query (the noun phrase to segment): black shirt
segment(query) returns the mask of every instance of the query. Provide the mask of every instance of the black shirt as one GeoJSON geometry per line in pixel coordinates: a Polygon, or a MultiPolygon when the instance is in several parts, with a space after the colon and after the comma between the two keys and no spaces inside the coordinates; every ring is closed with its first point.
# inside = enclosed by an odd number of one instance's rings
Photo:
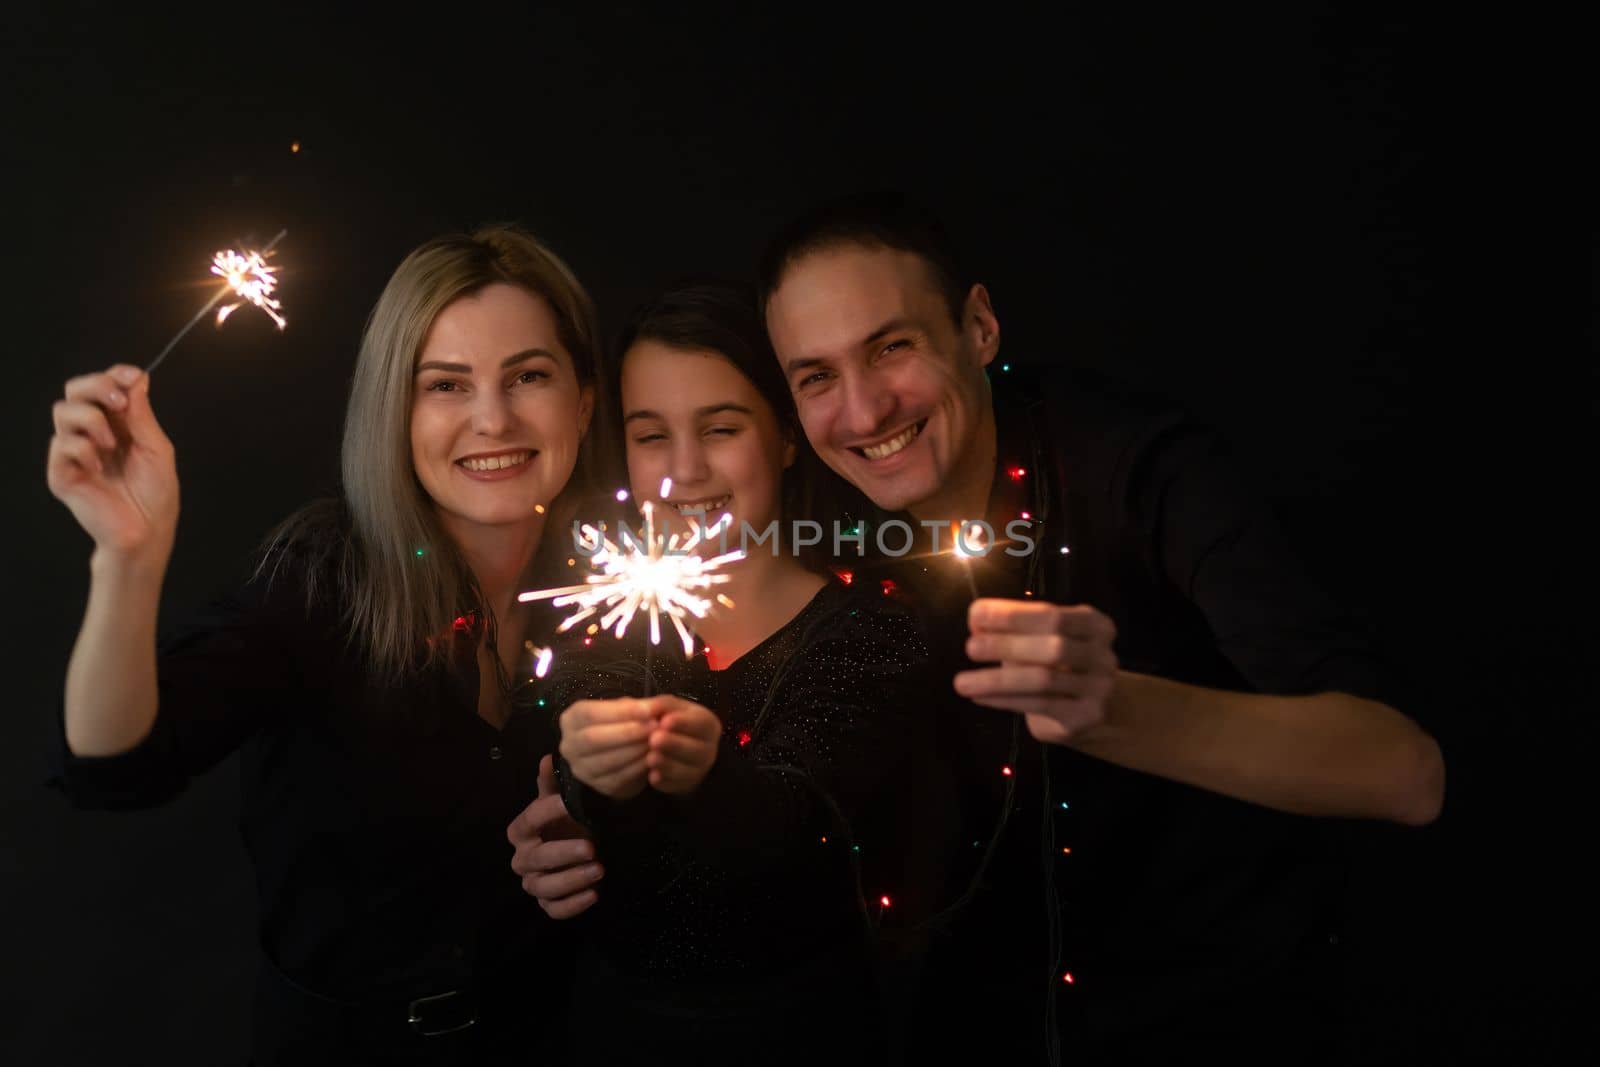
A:
{"type": "Polygon", "coordinates": [[[565,938],[523,891],[510,869],[505,827],[535,796],[538,758],[555,747],[546,716],[515,714],[502,732],[479,717],[475,615],[465,614],[450,634],[451,664],[392,684],[375,681],[347,637],[334,596],[335,575],[322,574],[318,601],[307,606],[305,568],[288,559],[273,580],[257,579],[219,599],[162,639],[158,664],[159,708],[151,733],[128,753],[108,758],[75,757],[62,745],[56,784],[79,807],[123,809],[158,805],[233,751],[241,751],[241,831],[259,889],[262,966],[253,1043],[256,1062],[373,1061],[391,1053],[429,1062],[473,1062],[497,1040],[522,1057],[557,1036],[556,1018],[541,1017],[539,988],[547,985],[563,996],[571,973],[565,938]],[[410,1000],[454,990],[476,990],[481,1021],[461,1037],[419,1038],[406,1021],[410,1000]],[[516,1016],[495,1015],[491,1001],[517,992],[516,1016]]]}
{"type": "MultiPolygon", "coordinates": [[[[626,802],[611,801],[563,773],[569,809],[591,826],[606,873],[597,904],[587,917],[577,993],[580,1048],[594,1062],[632,1062],[635,1056],[693,1056],[696,1061],[814,1062],[822,1054],[838,1062],[881,1062],[873,972],[872,931],[895,926],[900,911],[917,905],[903,898],[904,770],[926,760],[929,670],[924,639],[904,608],[881,591],[830,582],[791,621],[725,669],[711,673],[701,654],[657,683],[716,710],[722,724],[721,750],[702,784],[688,797],[669,797],[650,789],[626,802]]],[[[643,690],[594,659],[561,687],[560,706],[576,696],[642,695],[643,690]]],[[[675,651],[657,651],[655,661],[679,658],[675,651]]]]}
{"type": "MultiPolygon", "coordinates": [[[[1033,741],[1017,716],[953,699],[944,706],[941,748],[957,788],[947,898],[969,893],[971,902],[934,937],[919,1036],[931,1053],[949,1035],[949,1020],[982,1021],[991,1048],[1038,1063],[1056,1040],[1061,1063],[1141,1062],[1207,1054],[1311,1063],[1327,1051],[1331,1022],[1329,939],[1336,919],[1340,872],[1326,822],[1279,813],[1033,741]]],[[[1263,501],[1243,483],[1219,438],[1181,415],[1082,375],[1062,375],[1027,388],[996,387],[999,451],[992,509],[1029,518],[1036,553],[1018,560],[998,550],[972,567],[982,594],[1090,604],[1114,619],[1122,668],[1214,688],[1284,695],[1336,690],[1382,700],[1391,692],[1387,670],[1359,628],[1305,575],[1263,501]]],[[[927,602],[940,660],[964,669],[968,585],[951,564],[900,567],[927,602]]]]}

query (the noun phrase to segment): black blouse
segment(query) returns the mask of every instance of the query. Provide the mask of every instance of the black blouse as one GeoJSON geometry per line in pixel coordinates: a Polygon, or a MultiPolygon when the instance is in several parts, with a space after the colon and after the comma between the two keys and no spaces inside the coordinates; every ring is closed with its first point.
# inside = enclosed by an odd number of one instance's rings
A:
{"type": "MultiPolygon", "coordinates": [[[[131,751],[107,759],[74,756],[63,745],[55,783],[78,807],[120,809],[157,806],[237,748],[242,751],[240,829],[258,881],[263,962],[254,1038],[257,1061],[335,1054],[340,1040],[370,1056],[380,1044],[420,1055],[448,1047],[455,1058],[468,1038],[480,1048],[494,1027],[489,1001],[519,989],[515,1024],[529,1033],[505,1036],[507,1047],[538,1048],[557,1033],[529,990],[547,982],[561,995],[571,976],[565,940],[510,873],[506,825],[535,795],[538,758],[555,747],[547,715],[515,714],[501,731],[477,715],[476,615],[463,615],[450,635],[452,664],[391,685],[375,681],[346,637],[336,605],[327,594],[306,605],[306,571],[288,560],[272,582],[254,579],[163,637],[158,666],[159,710],[151,734],[131,751]],[[407,1021],[412,999],[474,989],[480,1021],[464,1038],[419,1038],[407,1021]],[[335,1019],[337,1036],[312,1017],[354,1006],[370,1027],[356,1031],[335,1019]]],[[[455,1001],[428,1010],[455,1013],[455,1001]]],[[[320,588],[336,588],[329,573],[320,588]]]]}
{"type": "MultiPolygon", "coordinates": [[[[597,904],[583,920],[578,1015],[587,1046],[608,1019],[604,1044],[587,1048],[595,1061],[661,1051],[662,1020],[693,1021],[673,1029],[672,1048],[702,1060],[733,1054],[732,1041],[752,1042],[738,1055],[790,1061],[824,1048],[850,1062],[876,1048],[878,1022],[871,962],[873,930],[894,929],[916,898],[902,902],[905,774],[926,761],[928,660],[920,630],[901,604],[882,593],[830,581],[791,622],[722,671],[709,672],[700,653],[679,669],[677,652],[656,651],[657,689],[681,693],[717,711],[724,727],[718,757],[698,790],[684,798],[649,791],[620,804],[596,793],[562,770],[569,810],[591,827],[605,870],[597,904]]],[[[592,655],[556,684],[555,707],[578,697],[643,695],[642,675],[592,655]]]]}

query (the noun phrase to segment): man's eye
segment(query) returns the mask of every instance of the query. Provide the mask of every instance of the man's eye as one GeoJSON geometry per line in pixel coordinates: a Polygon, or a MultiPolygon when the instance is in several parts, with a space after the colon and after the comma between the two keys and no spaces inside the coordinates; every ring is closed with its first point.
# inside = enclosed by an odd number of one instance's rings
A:
{"type": "Polygon", "coordinates": [[[881,354],[886,355],[891,353],[897,350],[908,346],[908,342],[904,340],[896,340],[886,345],[883,349],[881,354]]]}
{"type": "Polygon", "coordinates": [[[799,385],[803,388],[815,384],[819,382],[827,377],[827,372],[822,371],[818,371],[802,379],[799,385]]]}

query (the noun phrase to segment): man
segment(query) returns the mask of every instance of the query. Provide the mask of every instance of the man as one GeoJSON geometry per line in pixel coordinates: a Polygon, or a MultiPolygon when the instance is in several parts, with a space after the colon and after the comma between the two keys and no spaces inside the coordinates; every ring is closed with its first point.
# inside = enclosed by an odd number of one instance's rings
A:
{"type": "Polygon", "coordinates": [[[918,556],[922,590],[957,621],[951,652],[972,662],[952,683],[966,701],[1019,715],[1042,751],[1020,741],[1004,720],[965,703],[944,724],[958,810],[928,830],[972,837],[971,860],[953,872],[949,890],[961,901],[935,936],[919,1024],[929,1052],[956,1022],[1000,1052],[1034,1056],[1057,1039],[1068,1062],[1109,1062],[1210,1052],[1305,1062],[1321,1053],[1333,892],[1321,824],[1292,816],[1341,816],[1427,824],[1442,805],[1444,766],[1435,741],[1386,702],[1385,672],[1354,629],[1304,575],[1262,505],[1238,483],[1216,438],[1160,407],[1113,393],[1089,378],[1059,373],[1030,395],[994,395],[986,373],[999,354],[1000,328],[985,287],[966,276],[936,222],[900,196],[880,194],[833,202],[786,228],[764,256],[761,282],[769,331],[811,445],[826,463],[884,510],[931,534],[972,519],[1020,534],[974,567],[975,580],[1006,595],[971,600],[964,582],[937,584],[961,565],[918,556]]]}

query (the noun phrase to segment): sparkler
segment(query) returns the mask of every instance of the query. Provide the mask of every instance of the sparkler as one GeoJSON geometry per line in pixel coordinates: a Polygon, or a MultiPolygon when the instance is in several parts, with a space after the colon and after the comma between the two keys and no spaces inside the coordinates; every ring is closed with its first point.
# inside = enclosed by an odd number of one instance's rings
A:
{"type": "Polygon", "coordinates": [[[240,298],[218,310],[216,320],[218,326],[237,308],[247,303],[259,308],[272,318],[281,331],[287,322],[279,312],[282,304],[273,295],[276,285],[275,268],[266,262],[273,249],[287,233],[283,229],[261,250],[242,253],[231,249],[217,252],[210,271],[223,279],[224,285],[170,341],[145,369],[146,374],[153,372],[179,342],[218,303],[231,294],[240,298]]]}
{"type": "MultiPolygon", "coordinates": [[[[745,558],[743,548],[706,558],[695,553],[731,525],[732,515],[724,513],[715,523],[704,527],[691,521],[691,533],[666,535],[656,532],[653,502],[645,501],[641,506],[645,522],[643,544],[625,532],[620,546],[591,524],[579,527],[587,543],[600,546],[589,561],[595,572],[582,584],[520,593],[518,599],[523,602],[546,599],[556,608],[573,606],[577,609],[557,626],[556,633],[565,633],[586,619],[599,615],[598,627],[611,631],[620,640],[639,611],[648,612],[650,628],[650,648],[660,643],[662,615],[671,622],[681,640],[686,659],[694,654],[694,639],[686,620],[705,618],[716,606],[735,607],[730,597],[710,591],[732,578],[719,570],[725,565],[745,558]]],[[[661,495],[664,500],[670,493],[670,479],[663,483],[661,495]]]]}
{"type": "Polygon", "coordinates": [[[966,534],[966,524],[958,524],[954,534],[954,547],[952,551],[961,562],[973,601],[978,599],[978,592],[972,570],[972,557],[981,555],[984,547],[984,536],[982,527],[974,526],[972,549],[968,548],[966,534]]]}

